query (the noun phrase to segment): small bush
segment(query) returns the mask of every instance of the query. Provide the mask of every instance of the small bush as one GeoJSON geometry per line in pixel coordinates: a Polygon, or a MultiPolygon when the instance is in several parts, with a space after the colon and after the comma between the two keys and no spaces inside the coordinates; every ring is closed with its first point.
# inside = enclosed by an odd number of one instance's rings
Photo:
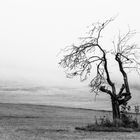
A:
{"type": "Polygon", "coordinates": [[[115,126],[114,125],[114,124],[109,118],[104,116],[105,117],[100,117],[100,123],[99,121],[98,126],[109,127],[115,126]]]}
{"type": "Polygon", "coordinates": [[[126,104],[127,105],[122,105],[121,108],[121,117],[120,117],[122,121],[122,126],[128,128],[126,127],[133,128],[138,128],[139,126],[137,119],[132,117],[133,116],[128,113],[131,109],[131,107],[126,104]]]}
{"type": "Polygon", "coordinates": [[[122,114],[121,117],[122,122],[122,126],[128,128],[126,127],[134,128],[138,128],[139,126],[137,119],[132,117],[132,115],[126,114],[122,114]]]}
{"type": "Polygon", "coordinates": [[[139,122],[138,124],[137,118],[133,118],[131,114],[129,113],[128,113],[131,109],[131,107],[126,104],[125,104],[121,106],[120,119],[115,119],[117,120],[112,121],[107,117],[106,116],[100,117],[98,120],[95,116],[95,123],[93,124],[88,124],[87,126],[83,127],[77,127],[75,128],[79,130],[92,131],[106,131],[110,132],[114,131],[125,132],[140,131],[139,122]]]}
{"type": "Polygon", "coordinates": [[[116,120],[116,122],[111,121],[109,118],[104,116],[99,118],[98,120],[95,116],[95,123],[93,124],[88,124],[87,126],[83,127],[78,127],[74,128],[77,130],[92,131],[100,131],[115,132],[125,132],[140,131],[139,125],[136,119],[133,119],[131,115],[123,115],[121,116],[122,118],[118,120],[116,120]],[[117,126],[116,124],[117,122],[117,126]]]}

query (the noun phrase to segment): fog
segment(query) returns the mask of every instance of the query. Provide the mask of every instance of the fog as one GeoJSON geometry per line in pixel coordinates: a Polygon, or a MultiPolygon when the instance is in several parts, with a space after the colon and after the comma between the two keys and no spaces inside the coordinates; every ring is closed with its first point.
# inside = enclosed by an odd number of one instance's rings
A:
{"type": "MultiPolygon", "coordinates": [[[[93,100],[95,95],[91,94],[88,86],[89,80],[81,83],[78,78],[71,79],[67,79],[63,69],[58,64],[61,58],[58,54],[61,49],[68,45],[70,45],[77,41],[80,36],[84,35],[88,26],[97,21],[103,21],[117,15],[116,20],[110,23],[103,33],[104,37],[103,43],[105,48],[109,49],[113,49],[112,41],[118,34],[119,31],[125,33],[129,27],[136,30],[138,32],[133,41],[139,45],[140,31],[140,26],[139,1],[125,0],[108,0],[104,1],[98,0],[68,0],[70,1],[62,0],[50,0],[52,1],[44,0],[23,0],[25,1],[17,0],[5,0],[0,2],[0,86],[1,102],[17,102],[39,103],[59,105],[64,104],[70,106],[72,101],[74,106],[84,106],[89,108],[94,106],[93,100]]],[[[133,74],[129,75],[129,79],[135,95],[138,93],[139,89],[140,77],[133,74]]],[[[122,78],[119,72],[117,73],[113,62],[109,63],[112,68],[110,72],[114,81],[120,84],[122,78]]],[[[98,105],[103,109],[102,99],[107,99],[103,96],[100,96],[98,105]]],[[[106,101],[106,109],[110,105],[109,98],[106,101]]],[[[137,104],[137,100],[132,102],[137,104]]]]}
{"type": "MultiPolygon", "coordinates": [[[[139,5],[139,0],[132,1],[110,0],[105,1],[95,0],[79,0],[75,1],[73,0],[69,1],[59,0],[60,1],[54,0],[50,1],[42,0],[26,0],[22,1],[18,0],[6,0],[0,2],[0,79],[4,80],[29,81],[40,83],[48,85],[66,85],[76,86],[81,84],[78,79],[70,80],[65,77],[63,70],[58,65],[59,60],[57,56],[58,52],[63,48],[68,45],[74,43],[81,34],[83,34],[87,26],[94,22],[99,21],[103,21],[113,16],[118,15],[116,19],[106,30],[110,31],[109,32],[108,41],[111,41],[113,39],[112,35],[115,35],[118,30],[127,31],[128,24],[132,29],[136,29],[139,33],[140,29],[139,12],[138,13],[139,5]]],[[[139,34],[136,38],[139,44],[139,34]]]]}

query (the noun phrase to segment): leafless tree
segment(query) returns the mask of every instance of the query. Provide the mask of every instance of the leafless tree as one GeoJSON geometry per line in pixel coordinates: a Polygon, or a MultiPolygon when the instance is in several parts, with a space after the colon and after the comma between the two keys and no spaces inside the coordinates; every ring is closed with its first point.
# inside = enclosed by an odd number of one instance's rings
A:
{"type": "Polygon", "coordinates": [[[134,43],[130,44],[129,39],[136,34],[136,32],[129,29],[127,33],[123,35],[118,34],[117,41],[113,41],[112,48],[114,48],[113,51],[107,51],[107,49],[103,46],[105,45],[100,45],[100,40],[102,32],[109,23],[115,19],[112,18],[108,20],[107,20],[103,23],[98,23],[92,24],[92,29],[89,30],[88,36],[84,37],[81,38],[81,44],[77,45],[71,45],[70,47],[66,47],[63,51],[63,53],[66,53],[60,61],[60,63],[59,63],[62,67],[66,69],[67,76],[69,77],[73,77],[79,75],[81,79],[82,80],[86,80],[91,73],[92,71],[96,69],[96,73],[92,78],[91,82],[90,83],[90,88],[91,86],[93,92],[97,93],[102,92],[107,94],[110,95],[111,99],[113,116],[113,120],[115,121],[120,118],[120,106],[122,105],[126,105],[127,103],[131,98],[131,93],[128,80],[128,76],[126,72],[126,69],[130,69],[138,71],[139,69],[139,63],[138,61],[139,57],[135,54],[138,52],[138,48],[136,44],[134,43]],[[119,92],[117,92],[115,83],[112,81],[107,57],[108,54],[112,54],[115,62],[117,62],[120,72],[121,73],[123,78],[123,82],[120,88],[119,92]]]}

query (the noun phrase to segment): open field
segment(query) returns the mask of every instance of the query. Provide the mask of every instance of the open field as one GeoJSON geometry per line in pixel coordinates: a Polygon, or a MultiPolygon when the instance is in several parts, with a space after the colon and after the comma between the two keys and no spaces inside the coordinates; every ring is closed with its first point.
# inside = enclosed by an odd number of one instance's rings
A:
{"type": "Polygon", "coordinates": [[[88,132],[78,131],[74,129],[77,126],[81,126],[86,125],[89,123],[93,123],[95,116],[98,117],[105,115],[109,117],[111,117],[111,112],[101,111],[90,110],[86,109],[81,109],[71,108],[52,106],[35,105],[21,104],[0,104],[0,140],[84,140],[90,140],[94,139],[99,140],[103,139],[104,140],[122,140],[126,139],[127,140],[140,139],[140,132],[130,132],[132,133],[122,132],[123,133],[117,132],[110,133],[106,132],[88,132]]]}

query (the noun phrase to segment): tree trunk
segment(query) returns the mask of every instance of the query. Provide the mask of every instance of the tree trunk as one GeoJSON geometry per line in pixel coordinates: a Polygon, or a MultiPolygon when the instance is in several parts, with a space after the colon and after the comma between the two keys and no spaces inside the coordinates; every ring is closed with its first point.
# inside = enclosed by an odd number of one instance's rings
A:
{"type": "Polygon", "coordinates": [[[119,102],[115,99],[112,98],[111,100],[112,104],[112,108],[113,118],[113,122],[114,122],[116,126],[118,126],[118,122],[120,119],[120,113],[119,102]]]}

